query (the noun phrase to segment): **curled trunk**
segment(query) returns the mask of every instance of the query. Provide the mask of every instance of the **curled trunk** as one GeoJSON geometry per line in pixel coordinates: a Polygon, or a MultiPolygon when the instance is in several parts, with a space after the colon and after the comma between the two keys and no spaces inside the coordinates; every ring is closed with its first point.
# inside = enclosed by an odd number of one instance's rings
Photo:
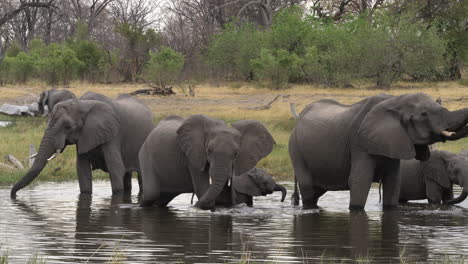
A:
{"type": "Polygon", "coordinates": [[[448,130],[456,133],[455,135],[448,137],[446,137],[446,139],[451,140],[456,140],[460,138],[468,136],[468,130],[467,126],[468,122],[468,108],[463,108],[465,109],[462,109],[450,112],[449,113],[447,117],[448,125],[448,130]]]}
{"type": "Polygon", "coordinates": [[[20,179],[13,187],[10,194],[12,198],[16,198],[16,192],[25,187],[31,183],[40,173],[47,163],[47,159],[54,154],[56,150],[53,137],[48,134],[47,130],[41,142],[40,147],[35,160],[32,166],[23,178],[20,179]]]}
{"type": "Polygon", "coordinates": [[[457,204],[462,202],[468,197],[468,193],[467,191],[463,191],[459,196],[455,198],[450,200],[444,201],[444,204],[451,204],[449,205],[457,204]]]}
{"type": "Polygon", "coordinates": [[[281,191],[282,193],[281,203],[282,202],[284,202],[287,192],[285,187],[279,184],[276,184],[275,189],[274,187],[274,191],[281,191]]]}
{"type": "Polygon", "coordinates": [[[232,174],[232,166],[222,166],[210,168],[210,175],[212,182],[206,193],[205,193],[195,205],[195,207],[206,210],[209,209],[213,209],[215,205],[215,201],[221,192],[232,174]]]}

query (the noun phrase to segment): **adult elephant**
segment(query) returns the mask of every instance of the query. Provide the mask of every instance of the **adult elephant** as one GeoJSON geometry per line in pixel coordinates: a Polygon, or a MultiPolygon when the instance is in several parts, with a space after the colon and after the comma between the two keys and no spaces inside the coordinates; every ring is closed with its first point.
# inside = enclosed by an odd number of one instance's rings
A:
{"type": "Polygon", "coordinates": [[[233,175],[240,175],[252,169],[258,161],[270,153],[275,143],[269,132],[260,122],[252,120],[244,120],[233,123],[231,128],[222,121],[202,115],[193,115],[186,119],[175,116],[168,117],[161,121],[150,134],[139,152],[143,183],[143,193],[141,201],[141,206],[150,206],[154,204],[160,207],[165,207],[173,198],[182,193],[196,193],[198,200],[195,206],[202,209],[212,209],[215,205],[215,200],[233,175]]]}
{"type": "MultiPolygon", "coordinates": [[[[465,126],[468,121],[468,108],[450,112],[423,93],[417,93],[398,96],[382,95],[372,96],[352,105],[344,105],[332,100],[321,100],[307,106],[300,115],[289,141],[289,152],[302,197],[303,208],[317,208],[317,201],[328,190],[350,190],[350,209],[364,209],[371,183],[381,179],[383,183],[383,208],[398,206],[400,179],[400,159],[412,159],[427,160],[430,155],[428,145],[456,137],[467,136],[453,133],[466,130],[465,126]]],[[[296,189],[292,200],[298,205],[298,195],[296,189]]]]}
{"type": "Polygon", "coordinates": [[[76,145],[77,156],[76,163],[77,174],[81,193],[92,193],[92,170],[100,169],[110,174],[112,190],[114,194],[122,191],[131,189],[131,171],[140,171],[138,156],[139,149],[154,126],[153,119],[153,114],[149,108],[138,100],[130,96],[122,96],[114,100],[98,93],[88,92],[79,99],[68,100],[57,104],[51,114],[35,160],[32,166],[25,176],[14,185],[11,191],[11,196],[15,197],[18,190],[22,189],[37,177],[48,162],[65,149],[66,145],[76,145]]]}
{"type": "Polygon", "coordinates": [[[51,89],[52,90],[47,90],[42,92],[39,99],[38,104],[38,111],[40,115],[45,114],[45,108],[47,105],[48,113],[51,113],[54,107],[57,103],[71,99],[76,99],[76,97],[72,92],[67,90],[63,90],[51,89]]]}
{"type": "Polygon", "coordinates": [[[464,201],[468,195],[468,157],[462,154],[458,154],[445,151],[436,150],[431,152],[431,156],[429,160],[425,161],[411,160],[406,160],[401,162],[400,172],[401,176],[401,183],[399,201],[404,202],[411,200],[418,200],[427,199],[430,204],[439,204],[442,202],[446,204],[455,204],[464,201]],[[462,194],[458,197],[454,199],[453,194],[453,184],[460,185],[463,189],[462,194]]]}
{"type": "Polygon", "coordinates": [[[271,194],[275,191],[282,191],[281,203],[284,201],[287,192],[285,187],[276,183],[271,174],[260,168],[254,168],[249,171],[233,178],[232,186],[226,186],[216,200],[216,205],[227,206],[244,203],[248,206],[253,206],[253,196],[264,196],[271,194]],[[231,188],[234,188],[235,193],[233,202],[232,192],[231,188]]]}

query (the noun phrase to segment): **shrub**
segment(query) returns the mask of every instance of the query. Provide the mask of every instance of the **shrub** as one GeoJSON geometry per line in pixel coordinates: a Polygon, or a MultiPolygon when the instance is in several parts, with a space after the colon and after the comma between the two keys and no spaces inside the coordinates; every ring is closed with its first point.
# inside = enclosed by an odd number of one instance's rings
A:
{"type": "Polygon", "coordinates": [[[145,74],[150,81],[158,83],[163,87],[172,82],[176,80],[181,71],[184,64],[184,56],[181,54],[168,47],[164,47],[158,52],[154,53],[150,52],[150,59],[148,64],[145,70],[145,74]]]}

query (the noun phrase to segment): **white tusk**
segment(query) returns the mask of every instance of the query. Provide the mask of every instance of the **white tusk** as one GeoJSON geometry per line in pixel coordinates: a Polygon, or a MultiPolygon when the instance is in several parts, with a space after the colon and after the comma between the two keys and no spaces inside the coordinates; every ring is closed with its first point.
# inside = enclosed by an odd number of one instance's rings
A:
{"type": "Polygon", "coordinates": [[[442,131],[441,134],[446,137],[451,137],[455,135],[457,133],[454,132],[442,131]]]}
{"type": "Polygon", "coordinates": [[[36,153],[32,155],[28,158],[31,159],[35,158],[38,154],[39,153],[37,153],[36,153]]]}
{"type": "Polygon", "coordinates": [[[56,159],[56,157],[60,152],[59,148],[56,152],[57,153],[54,153],[51,157],[46,160],[49,161],[50,161],[54,159],[55,157],[56,159]]]}

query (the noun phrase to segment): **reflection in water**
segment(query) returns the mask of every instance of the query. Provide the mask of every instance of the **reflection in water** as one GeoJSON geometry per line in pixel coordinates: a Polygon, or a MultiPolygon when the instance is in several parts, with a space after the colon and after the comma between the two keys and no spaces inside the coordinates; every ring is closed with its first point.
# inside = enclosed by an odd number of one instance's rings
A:
{"type": "Polygon", "coordinates": [[[183,262],[230,262],[238,260],[248,251],[251,261],[313,263],[321,259],[338,261],[367,257],[374,263],[397,262],[402,251],[413,261],[427,261],[438,259],[446,254],[462,255],[468,253],[468,247],[458,241],[466,241],[468,236],[464,230],[467,223],[465,203],[458,207],[435,207],[419,204],[410,204],[398,210],[382,211],[375,190],[371,190],[367,212],[350,213],[347,209],[349,192],[331,192],[326,194],[320,203],[322,210],[302,210],[278,201],[280,194],[256,199],[254,208],[240,206],[230,209],[220,209],[213,213],[197,210],[189,206],[190,194],[178,196],[168,209],[138,208],[136,195],[109,196],[109,182],[97,182],[94,187],[95,193],[91,195],[78,195],[77,183],[41,184],[25,191],[15,200],[9,200],[9,188],[0,189],[0,245],[7,250],[13,263],[22,263],[36,253],[47,257],[47,263],[74,263],[81,262],[98,263],[111,259],[117,250],[124,255],[126,263],[183,262]]]}
{"type": "Polygon", "coordinates": [[[13,124],[11,121],[0,121],[0,127],[5,127],[9,126],[13,124]]]}

